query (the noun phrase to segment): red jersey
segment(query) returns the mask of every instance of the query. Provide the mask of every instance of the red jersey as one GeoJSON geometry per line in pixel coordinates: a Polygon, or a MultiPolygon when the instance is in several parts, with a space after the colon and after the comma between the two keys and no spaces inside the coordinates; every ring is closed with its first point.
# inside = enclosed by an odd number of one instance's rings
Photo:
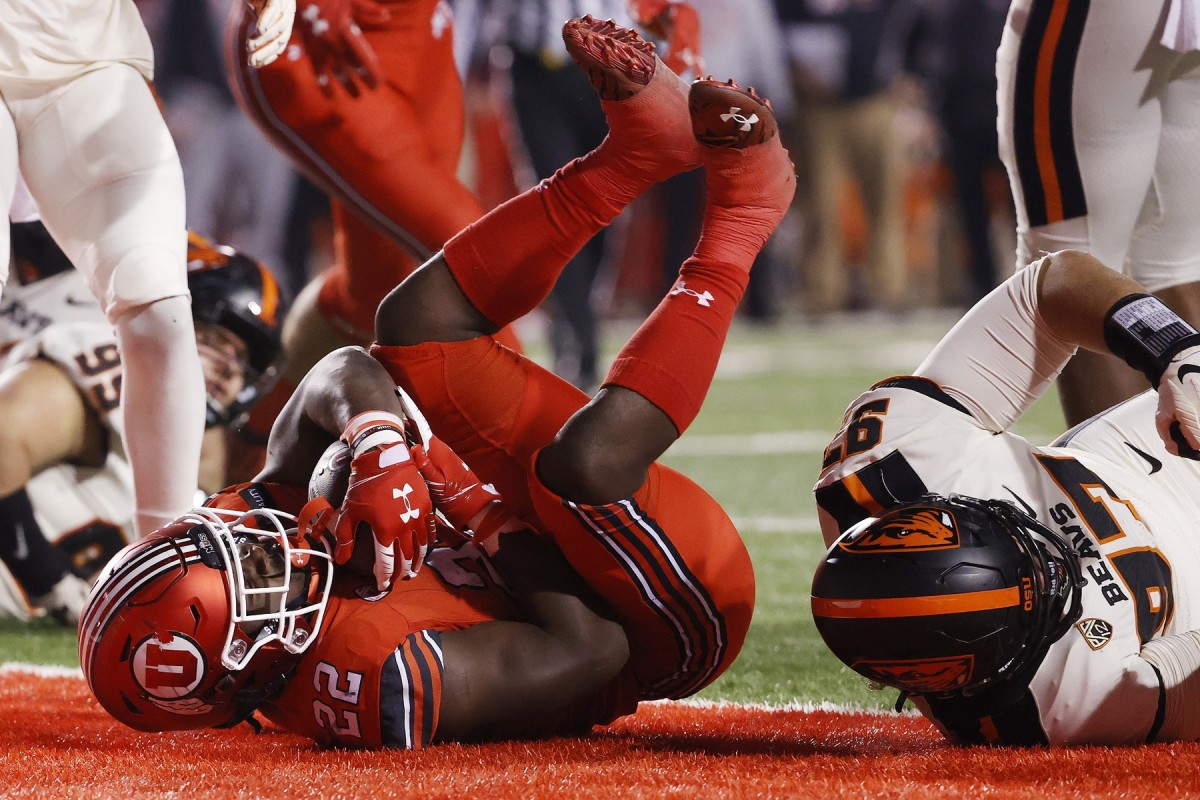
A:
{"type": "Polygon", "coordinates": [[[372,577],[346,573],[336,576],[318,641],[305,654],[282,694],[260,709],[273,722],[325,745],[374,748],[385,746],[420,747],[431,743],[436,730],[441,697],[443,663],[440,648],[440,633],[494,620],[519,618],[518,610],[479,549],[470,542],[457,548],[439,547],[430,551],[424,568],[413,579],[397,581],[390,592],[379,597],[372,577]]]}
{"type": "MultiPolygon", "coordinates": [[[[441,633],[491,621],[522,619],[518,608],[480,548],[469,541],[456,547],[434,547],[427,556],[424,568],[413,578],[396,582],[388,594],[378,595],[373,577],[338,567],[317,641],[304,654],[280,695],[258,708],[271,722],[326,746],[362,748],[396,747],[421,748],[436,740],[444,666],[440,643],[441,633]]],[[[631,669],[626,669],[601,691],[555,713],[494,725],[476,732],[480,739],[546,736],[585,732],[595,725],[607,723],[636,709],[640,689],[631,669]]],[[[237,510],[269,506],[295,515],[307,497],[299,487],[262,482],[236,485],[211,497],[206,505],[237,510]]]]}

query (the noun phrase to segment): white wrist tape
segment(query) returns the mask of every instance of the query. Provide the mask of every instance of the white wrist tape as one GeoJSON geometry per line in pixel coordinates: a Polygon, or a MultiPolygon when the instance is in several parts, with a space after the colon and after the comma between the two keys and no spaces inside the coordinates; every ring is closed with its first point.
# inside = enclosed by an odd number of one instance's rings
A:
{"type": "Polygon", "coordinates": [[[1200,714],[1196,713],[1200,706],[1200,631],[1188,631],[1151,640],[1143,646],[1140,655],[1157,669],[1161,679],[1165,696],[1164,712],[1162,722],[1155,737],[1155,741],[1191,740],[1200,736],[1200,714]]]}
{"type": "Polygon", "coordinates": [[[404,441],[403,422],[397,415],[382,411],[369,411],[358,414],[348,422],[340,438],[350,447],[352,457],[378,446],[404,441]]]}

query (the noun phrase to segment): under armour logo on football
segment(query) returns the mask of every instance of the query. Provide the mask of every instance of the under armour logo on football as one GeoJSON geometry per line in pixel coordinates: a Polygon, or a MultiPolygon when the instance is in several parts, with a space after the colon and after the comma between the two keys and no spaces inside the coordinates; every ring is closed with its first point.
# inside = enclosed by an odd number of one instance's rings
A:
{"type": "Polygon", "coordinates": [[[757,114],[752,112],[749,117],[742,115],[740,107],[730,107],[729,112],[720,116],[720,119],[725,122],[734,121],[740,124],[740,130],[745,131],[751,130],[752,125],[760,120],[757,114]]]}
{"type": "Polygon", "coordinates": [[[399,515],[401,520],[406,523],[420,516],[420,509],[414,508],[411,504],[409,497],[413,490],[412,486],[406,483],[402,489],[393,488],[392,491],[393,500],[398,499],[402,500],[407,510],[399,515]]]}
{"type": "Polygon", "coordinates": [[[671,295],[686,294],[696,298],[697,302],[700,306],[707,307],[711,307],[711,303],[715,298],[708,290],[698,291],[687,288],[684,281],[679,281],[672,289],[669,294],[671,295]]]}

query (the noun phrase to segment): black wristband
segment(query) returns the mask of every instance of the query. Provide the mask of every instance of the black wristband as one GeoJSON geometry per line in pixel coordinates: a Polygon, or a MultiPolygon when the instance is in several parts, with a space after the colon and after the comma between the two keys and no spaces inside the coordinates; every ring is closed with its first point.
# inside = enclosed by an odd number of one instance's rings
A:
{"type": "Polygon", "coordinates": [[[1155,297],[1144,293],[1134,293],[1121,298],[1106,313],[1103,324],[1104,340],[1110,351],[1144,374],[1153,385],[1157,386],[1165,369],[1174,355],[1186,348],[1200,343],[1200,333],[1155,297]]]}

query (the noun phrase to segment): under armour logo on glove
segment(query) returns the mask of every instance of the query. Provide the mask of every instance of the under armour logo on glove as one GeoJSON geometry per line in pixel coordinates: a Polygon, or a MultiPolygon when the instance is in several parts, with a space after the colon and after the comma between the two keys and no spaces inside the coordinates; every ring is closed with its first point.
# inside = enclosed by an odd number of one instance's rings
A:
{"type": "Polygon", "coordinates": [[[397,572],[403,578],[413,577],[422,566],[430,543],[435,538],[435,521],[429,490],[409,451],[403,433],[403,422],[392,413],[368,412],[357,416],[347,425],[342,439],[351,445],[352,459],[347,492],[334,527],[335,550],[334,563],[345,564],[352,556],[360,526],[368,526],[374,541],[374,573],[378,589],[383,591],[389,588],[397,572]],[[403,510],[397,513],[397,500],[402,502],[403,510]]]}
{"type": "Polygon", "coordinates": [[[412,506],[409,497],[413,492],[413,487],[406,483],[402,489],[392,488],[392,494],[393,500],[402,499],[406,510],[400,514],[400,519],[404,522],[409,522],[420,517],[421,510],[412,506]]]}
{"type": "Polygon", "coordinates": [[[705,307],[710,307],[712,302],[715,298],[709,291],[705,290],[701,292],[687,288],[685,281],[679,281],[672,289],[669,294],[673,296],[680,294],[686,294],[696,298],[698,305],[705,307]]]}
{"type": "Polygon", "coordinates": [[[730,107],[730,112],[720,115],[720,119],[725,122],[734,121],[738,123],[741,131],[750,131],[753,125],[760,121],[758,115],[752,112],[749,117],[742,115],[740,107],[730,107]]]}

